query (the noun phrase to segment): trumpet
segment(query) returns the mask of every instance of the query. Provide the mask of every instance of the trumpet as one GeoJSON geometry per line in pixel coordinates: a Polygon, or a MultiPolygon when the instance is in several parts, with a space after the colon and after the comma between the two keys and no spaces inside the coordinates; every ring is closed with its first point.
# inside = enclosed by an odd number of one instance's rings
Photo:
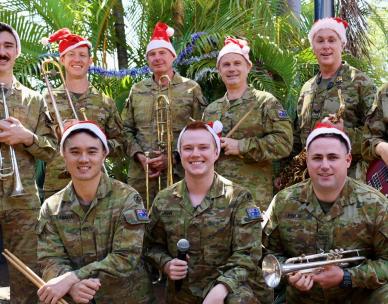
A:
{"type": "Polygon", "coordinates": [[[349,263],[360,262],[366,259],[366,257],[360,255],[360,251],[365,251],[368,249],[353,249],[349,250],[338,249],[325,253],[323,252],[318,254],[308,255],[304,255],[288,259],[284,264],[281,264],[275,256],[271,254],[265,256],[263,260],[262,267],[263,276],[266,283],[269,287],[274,288],[278,286],[283,276],[290,273],[301,271],[304,273],[309,273],[314,272],[327,265],[336,265],[342,267],[346,267],[349,263]]]}
{"type": "MultiPolygon", "coordinates": [[[[14,176],[14,187],[12,192],[10,196],[13,197],[18,197],[26,194],[23,187],[17,162],[15,151],[13,147],[9,144],[9,153],[11,161],[11,167],[4,168],[3,157],[1,150],[1,144],[0,147],[0,179],[4,179],[10,176],[14,176]]],[[[5,119],[9,118],[9,111],[5,95],[5,84],[0,82],[0,87],[1,91],[3,104],[4,108],[4,117],[5,119]]]]}
{"type": "Polygon", "coordinates": [[[71,98],[70,93],[66,85],[65,78],[60,65],[55,60],[47,59],[42,62],[42,71],[43,75],[48,91],[53,106],[54,112],[62,135],[63,134],[64,128],[64,123],[59,111],[56,100],[53,94],[52,87],[48,78],[49,75],[54,76],[58,73],[60,77],[64,87],[68,101],[68,103],[76,120],[79,120],[78,116],[71,98]],[[49,69],[50,64],[54,66],[54,70],[49,69]]]}

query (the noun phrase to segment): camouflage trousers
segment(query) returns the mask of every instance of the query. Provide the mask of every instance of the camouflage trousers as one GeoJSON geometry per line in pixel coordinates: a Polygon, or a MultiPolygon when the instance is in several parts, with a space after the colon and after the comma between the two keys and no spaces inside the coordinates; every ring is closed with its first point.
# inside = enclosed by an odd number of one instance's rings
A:
{"type": "MultiPolygon", "coordinates": [[[[0,211],[0,223],[2,231],[4,249],[7,249],[20,259],[35,272],[39,275],[37,263],[37,236],[35,232],[35,228],[39,212],[39,209],[25,210],[16,209],[14,210],[0,211]]],[[[8,263],[9,278],[10,284],[10,304],[33,304],[38,302],[37,293],[37,288],[31,283],[19,272],[12,266],[8,263]]]]}

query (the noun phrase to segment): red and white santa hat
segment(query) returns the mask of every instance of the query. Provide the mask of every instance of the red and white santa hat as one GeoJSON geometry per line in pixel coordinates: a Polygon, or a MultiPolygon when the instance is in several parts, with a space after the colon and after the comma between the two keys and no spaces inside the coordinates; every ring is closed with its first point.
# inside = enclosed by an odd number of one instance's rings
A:
{"type": "Polygon", "coordinates": [[[165,48],[167,49],[173,54],[174,58],[177,57],[176,52],[173,46],[170,41],[170,36],[171,38],[174,34],[174,29],[170,27],[166,24],[162,22],[159,21],[155,26],[153,34],[151,38],[151,40],[148,44],[146,50],[146,55],[150,51],[154,49],[161,48],[165,48]]]}
{"type": "Polygon", "coordinates": [[[325,123],[319,122],[321,123],[317,123],[314,129],[308,136],[306,142],[306,150],[312,142],[317,137],[321,135],[326,135],[335,134],[340,136],[344,139],[347,144],[348,151],[350,154],[351,150],[351,143],[349,138],[346,134],[346,133],[337,128],[333,125],[329,123],[325,123]]]}
{"type": "MultiPolygon", "coordinates": [[[[222,134],[223,127],[222,123],[218,120],[217,120],[213,122],[204,123],[205,126],[210,133],[213,137],[216,143],[217,150],[219,156],[221,149],[221,145],[220,138],[222,134]]],[[[181,140],[182,136],[186,130],[187,127],[184,127],[180,133],[177,142],[177,149],[180,154],[181,152],[180,148],[181,146],[181,140]]]]}
{"type": "Polygon", "coordinates": [[[21,53],[21,45],[20,38],[18,34],[14,28],[10,25],[6,23],[2,22],[0,22],[0,24],[2,24],[7,28],[10,30],[11,30],[12,34],[13,35],[16,42],[17,54],[16,58],[17,57],[19,57],[21,53]]]}
{"type": "Polygon", "coordinates": [[[229,37],[227,37],[224,42],[224,46],[219,53],[217,59],[217,68],[218,66],[220,61],[223,56],[229,53],[234,53],[242,55],[246,60],[250,66],[252,66],[252,62],[250,61],[249,54],[250,49],[246,40],[229,37]]]}
{"type": "Polygon", "coordinates": [[[60,144],[60,153],[63,157],[63,153],[64,143],[71,133],[76,130],[89,130],[99,138],[103,144],[104,147],[107,153],[109,153],[109,148],[106,135],[105,134],[96,122],[88,120],[83,120],[85,121],[77,121],[77,122],[66,127],[62,136],[60,144]]]}
{"type": "Polygon", "coordinates": [[[41,39],[41,43],[45,45],[50,44],[48,43],[58,42],[59,46],[59,50],[60,56],[61,56],[65,55],[69,51],[81,46],[86,46],[90,49],[92,48],[92,44],[87,39],[75,34],[72,34],[69,29],[65,28],[63,28],[53,33],[49,38],[45,37],[41,39]]]}
{"type": "Polygon", "coordinates": [[[329,18],[325,18],[317,20],[313,25],[308,35],[308,39],[309,39],[311,46],[314,37],[316,33],[320,30],[324,29],[328,29],[332,30],[337,33],[344,46],[347,42],[346,34],[346,30],[348,27],[348,23],[344,20],[338,17],[327,17],[329,18]]]}

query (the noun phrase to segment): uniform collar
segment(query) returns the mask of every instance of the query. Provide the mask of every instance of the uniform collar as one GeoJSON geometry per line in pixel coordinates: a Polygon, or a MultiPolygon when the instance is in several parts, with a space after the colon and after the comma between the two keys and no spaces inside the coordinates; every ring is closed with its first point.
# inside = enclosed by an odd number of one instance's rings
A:
{"type": "Polygon", "coordinates": [[[228,105],[228,107],[233,107],[242,103],[247,100],[248,100],[252,99],[253,93],[253,88],[249,86],[248,86],[246,90],[242,96],[236,100],[234,100],[232,104],[230,102],[227,97],[227,91],[225,94],[222,98],[217,101],[219,103],[228,105]]]}
{"type": "MultiPolygon", "coordinates": [[[[153,76],[150,78],[148,78],[144,80],[144,85],[148,87],[152,87],[152,89],[160,90],[159,89],[159,85],[154,81],[153,76]]],[[[178,72],[174,70],[174,75],[172,79],[171,80],[171,85],[174,85],[179,84],[183,82],[183,78],[178,72]]]]}
{"type": "MultiPolygon", "coordinates": [[[[89,82],[89,85],[87,91],[82,95],[89,95],[93,94],[94,95],[99,94],[98,90],[89,82]]],[[[57,89],[56,87],[56,90],[65,91],[64,86],[62,83],[57,89]]],[[[70,91],[70,93],[74,93],[72,92],[70,91]]]]}
{"type": "Polygon", "coordinates": [[[13,77],[12,86],[12,90],[20,90],[18,91],[22,90],[22,85],[15,77],[14,75],[13,77]]]}

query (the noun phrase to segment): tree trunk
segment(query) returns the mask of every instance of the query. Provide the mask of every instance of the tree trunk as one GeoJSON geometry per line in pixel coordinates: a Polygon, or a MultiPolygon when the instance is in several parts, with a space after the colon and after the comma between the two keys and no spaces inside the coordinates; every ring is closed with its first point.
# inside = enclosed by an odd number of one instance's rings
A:
{"type": "Polygon", "coordinates": [[[126,44],[126,39],[124,19],[124,10],[122,0],[117,0],[115,5],[113,7],[114,25],[116,40],[117,56],[119,69],[124,69],[128,68],[128,58],[126,44]]]}
{"type": "Polygon", "coordinates": [[[180,37],[183,35],[184,17],[184,5],[183,0],[175,0],[173,3],[172,8],[172,12],[174,23],[174,28],[176,32],[177,33],[173,36],[180,37]]]}

